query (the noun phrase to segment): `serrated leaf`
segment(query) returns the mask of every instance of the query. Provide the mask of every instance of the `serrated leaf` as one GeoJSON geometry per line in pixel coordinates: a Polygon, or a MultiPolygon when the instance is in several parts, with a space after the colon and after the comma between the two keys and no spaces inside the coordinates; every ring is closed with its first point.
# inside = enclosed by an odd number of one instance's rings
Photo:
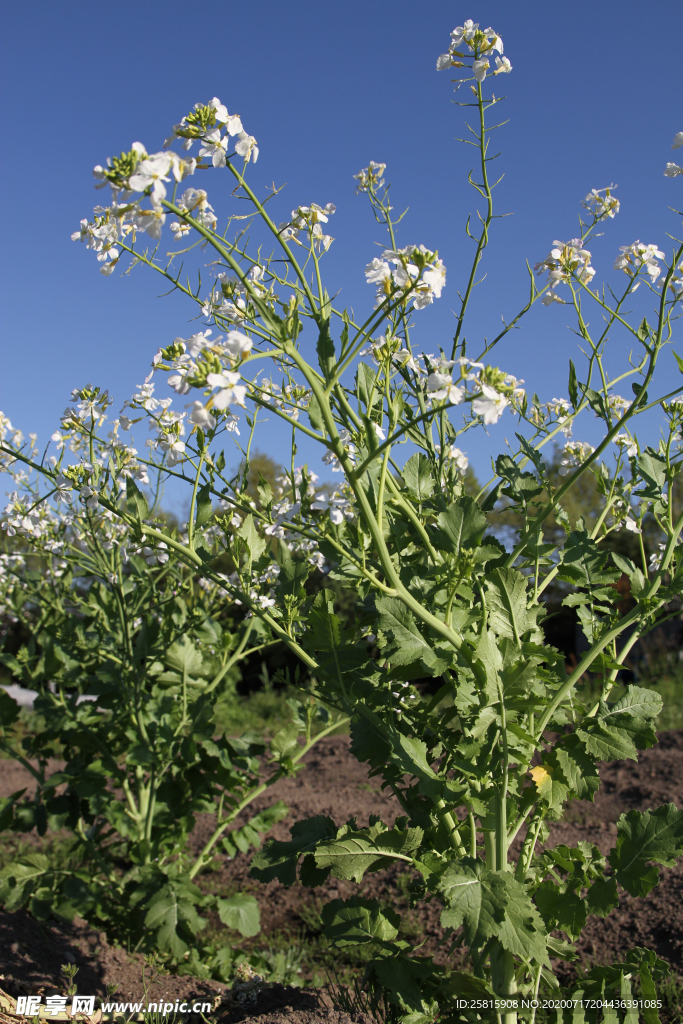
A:
{"type": "Polygon", "coordinates": [[[254,523],[253,516],[249,514],[234,535],[243,542],[247,549],[252,562],[257,560],[265,550],[266,546],[266,541],[257,531],[254,523]]]}
{"type": "Polygon", "coordinates": [[[487,595],[488,621],[489,628],[500,637],[510,637],[518,643],[526,632],[536,629],[540,608],[527,608],[527,579],[518,570],[498,568],[484,578],[487,595]]]}
{"type": "Polygon", "coordinates": [[[376,607],[379,614],[377,629],[390,641],[383,649],[383,656],[394,666],[405,666],[421,660],[427,669],[432,669],[434,674],[441,674],[449,665],[435,653],[432,645],[424,638],[417,625],[412,613],[399,598],[381,596],[376,599],[376,607]]]}
{"type": "Polygon", "coordinates": [[[559,771],[570,792],[579,799],[587,799],[593,801],[600,784],[600,779],[594,761],[575,743],[566,747],[557,747],[546,755],[545,759],[549,765],[559,771]]]}
{"type": "Polygon", "coordinates": [[[534,901],[540,912],[549,931],[555,928],[560,928],[572,939],[576,940],[580,935],[585,925],[587,916],[587,908],[585,903],[577,893],[569,890],[563,892],[558,885],[551,881],[543,881],[534,894],[534,901]]]}
{"type": "Polygon", "coordinates": [[[347,900],[337,899],[325,905],[321,913],[324,935],[336,946],[340,947],[368,942],[388,942],[397,938],[400,921],[399,914],[388,908],[381,908],[377,901],[354,896],[347,900]]]}
{"type": "Polygon", "coordinates": [[[276,878],[284,885],[292,885],[296,880],[296,868],[300,857],[314,850],[319,842],[336,837],[337,827],[329,816],[318,815],[296,823],[290,830],[291,841],[269,840],[261,851],[252,860],[249,875],[263,882],[268,882],[276,878]]]}
{"type": "Polygon", "coordinates": [[[613,876],[609,878],[596,879],[587,891],[585,898],[588,913],[602,917],[607,917],[619,904],[616,878],[613,876]]]}
{"type": "Polygon", "coordinates": [[[203,663],[202,656],[190,639],[184,634],[180,639],[175,641],[167,650],[163,656],[165,664],[170,668],[185,676],[194,676],[201,675],[203,663]]]}
{"type": "Polygon", "coordinates": [[[644,480],[648,493],[652,495],[660,495],[666,482],[666,474],[667,470],[666,459],[648,446],[645,451],[641,454],[637,462],[639,476],[644,480]]]}
{"type": "Polygon", "coordinates": [[[497,937],[505,949],[521,957],[549,965],[546,949],[545,930],[542,920],[522,885],[507,871],[488,872],[481,861],[466,858],[447,869],[439,883],[439,890],[447,905],[441,915],[442,927],[463,928],[464,941],[471,948],[480,949],[490,937],[497,937]]]}
{"type": "Polygon", "coordinates": [[[254,896],[243,893],[238,893],[227,899],[218,899],[216,904],[220,919],[226,926],[238,931],[245,937],[252,937],[260,931],[260,912],[258,902],[254,896]]]}
{"type": "Polygon", "coordinates": [[[393,861],[400,860],[410,863],[413,858],[409,855],[418,848],[422,840],[423,832],[420,828],[386,830],[375,836],[373,828],[346,832],[342,829],[336,838],[318,844],[315,853],[316,867],[323,869],[330,869],[333,876],[343,879],[352,879],[359,883],[365,872],[379,870],[389,866],[393,861]]]}
{"type": "Polygon", "coordinates": [[[608,859],[616,875],[617,882],[633,896],[645,896],[658,883],[659,873],[657,868],[648,863],[653,861],[666,867],[672,867],[683,852],[683,811],[677,809],[674,804],[670,803],[651,811],[640,812],[636,810],[621,815],[617,824],[617,842],[608,859]]]}
{"type": "Polygon", "coordinates": [[[435,485],[431,470],[430,460],[423,453],[415,453],[406,463],[401,471],[402,476],[410,495],[418,501],[426,500],[434,493],[435,485]]]}
{"type": "Polygon", "coordinates": [[[471,549],[479,546],[486,526],[486,519],[480,508],[473,498],[465,495],[460,497],[450,505],[446,511],[438,514],[437,519],[439,530],[439,538],[442,548],[457,555],[464,549],[471,549]]]}
{"type": "Polygon", "coordinates": [[[619,577],[619,573],[609,567],[609,552],[602,550],[585,530],[576,530],[570,534],[564,547],[558,574],[560,579],[577,585],[594,587],[602,584],[615,582],[619,577]]]}
{"type": "Polygon", "coordinates": [[[169,883],[161,887],[152,897],[147,904],[148,908],[145,918],[145,926],[156,932],[156,941],[160,949],[167,950],[180,957],[189,949],[188,943],[181,933],[195,935],[207,924],[196,912],[196,903],[203,898],[201,891],[191,883],[184,881],[179,885],[169,883]]]}
{"type": "Polygon", "coordinates": [[[516,502],[525,502],[537,495],[544,489],[533,474],[527,471],[523,471],[511,457],[506,455],[499,455],[496,461],[496,472],[506,484],[502,493],[516,502]]]}

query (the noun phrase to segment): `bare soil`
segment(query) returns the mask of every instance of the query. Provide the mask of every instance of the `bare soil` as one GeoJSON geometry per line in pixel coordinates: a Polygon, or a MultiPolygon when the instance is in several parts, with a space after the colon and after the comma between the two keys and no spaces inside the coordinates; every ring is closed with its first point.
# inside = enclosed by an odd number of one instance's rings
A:
{"type": "MultiPolygon", "coordinates": [[[[104,997],[108,985],[117,984],[116,999],[137,1001],[142,998],[142,957],[107,943],[106,937],[77,919],[70,925],[37,921],[22,911],[11,914],[0,911],[0,986],[12,995],[61,992],[60,967],[66,962],[78,963],[78,991],[104,997]]],[[[333,879],[315,891],[298,885],[286,889],[277,882],[262,885],[249,877],[249,857],[239,853],[234,859],[218,857],[215,870],[202,876],[202,886],[226,896],[239,889],[255,893],[261,908],[262,933],[249,943],[255,950],[290,938],[294,944],[311,931],[311,923],[323,902],[359,892],[394,904],[406,920],[406,937],[440,959],[442,955],[439,909],[435,904],[410,911],[397,869],[367,875],[361,886],[333,879]]],[[[639,763],[623,762],[602,766],[600,789],[594,803],[574,801],[563,821],[553,824],[550,843],[573,845],[579,840],[591,841],[606,853],[614,843],[618,815],[633,808],[644,810],[670,801],[683,807],[683,729],[660,733],[657,747],[641,753],[639,763]]],[[[288,804],[291,814],[273,830],[274,837],[286,839],[294,821],[317,814],[329,814],[339,825],[354,815],[361,824],[377,813],[390,825],[400,810],[393,795],[381,792],[377,780],[368,780],[366,770],[348,753],[349,738],[340,736],[323,739],[306,757],[306,770],[280,782],[250,808],[250,814],[280,798],[288,804]]],[[[662,869],[660,885],[645,899],[634,899],[622,893],[620,907],[606,921],[591,917],[578,945],[582,966],[611,962],[634,945],[648,946],[669,962],[678,976],[683,977],[683,863],[671,869],[662,869]]],[[[232,1022],[257,1016],[260,1024],[351,1024],[349,1016],[331,1008],[326,998],[309,989],[294,989],[276,985],[260,991],[255,1007],[231,1008],[225,985],[215,981],[200,981],[186,976],[166,975],[154,981],[149,998],[167,1001],[222,997],[224,1020],[232,1022]]],[[[0,760],[0,798],[32,783],[29,775],[17,764],[0,760]]],[[[211,815],[199,818],[191,843],[198,849],[212,831],[211,815]]],[[[304,960],[302,981],[311,976],[304,960]]],[[[357,1017],[358,1024],[371,1024],[357,1017]]]]}

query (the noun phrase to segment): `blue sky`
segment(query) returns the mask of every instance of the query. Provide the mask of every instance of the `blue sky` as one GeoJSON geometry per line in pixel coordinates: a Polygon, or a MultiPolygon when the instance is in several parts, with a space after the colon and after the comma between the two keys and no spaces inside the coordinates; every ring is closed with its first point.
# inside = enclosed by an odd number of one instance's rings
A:
{"type": "MultiPolygon", "coordinates": [[[[414,339],[428,352],[450,345],[458,292],[469,266],[472,247],[463,226],[475,199],[465,180],[473,152],[454,142],[463,133],[465,114],[455,105],[449,74],[435,72],[435,57],[447,48],[450,30],[469,16],[501,33],[514,70],[493,86],[509,98],[498,110],[511,121],[497,134],[505,179],[497,191],[497,211],[514,214],[496,223],[466,332],[472,353],[523,305],[527,289],[525,262],[543,259],[553,239],[575,234],[580,200],[590,188],[616,183],[623,210],[592,247],[599,277],[615,280],[611,265],[620,245],[639,239],[671,249],[665,232],[679,233],[680,221],[667,207],[682,206],[681,182],[662,175],[674,134],[683,129],[680,64],[676,42],[683,31],[681,0],[659,0],[645,9],[639,0],[550,4],[527,0],[470,3],[345,0],[344,5],[297,0],[248,4],[210,0],[142,8],[125,0],[114,8],[73,0],[64,5],[42,1],[4,5],[1,72],[3,243],[0,253],[2,320],[0,407],[24,433],[34,429],[43,443],[55,428],[73,387],[90,381],[111,388],[115,412],[145,375],[155,349],[198,328],[187,319],[195,314],[179,297],[157,298],[160,288],[147,272],[101,277],[93,256],[69,237],[97,200],[90,169],[138,139],[155,152],[169,129],[195,103],[217,95],[257,138],[262,154],[250,177],[256,189],[287,182],[276,220],[300,203],[335,202],[334,243],[327,258],[328,288],[360,315],[371,309],[373,294],[362,273],[383,239],[364,201],[354,193],[353,173],[373,159],[386,162],[396,208],[409,207],[400,241],[437,247],[448,269],[447,286],[438,303],[417,315],[414,339]]],[[[547,399],[566,394],[567,363],[577,350],[566,309],[541,307],[498,349],[495,362],[547,399]]],[[[487,461],[515,431],[508,413],[490,434],[464,444],[480,476],[487,476],[487,461]]],[[[259,449],[284,459],[288,442],[273,424],[260,434],[259,449]]],[[[220,215],[232,200],[212,179],[207,187],[220,215]]],[[[633,307],[642,316],[653,305],[642,288],[633,307]]],[[[590,441],[596,425],[588,418],[575,435],[590,441]]],[[[615,351],[622,361],[630,345],[615,334],[615,351]]]]}

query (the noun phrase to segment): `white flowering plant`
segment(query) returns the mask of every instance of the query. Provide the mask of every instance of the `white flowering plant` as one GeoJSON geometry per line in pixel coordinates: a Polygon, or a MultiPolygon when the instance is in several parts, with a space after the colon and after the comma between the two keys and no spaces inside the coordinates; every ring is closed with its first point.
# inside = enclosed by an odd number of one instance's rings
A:
{"type": "MultiPolygon", "coordinates": [[[[529,269],[529,294],[498,334],[468,353],[465,332],[470,302],[495,221],[488,113],[502,101],[489,90],[492,77],[513,71],[499,34],[470,21],[456,28],[436,69],[461,68],[461,106],[472,111],[477,169],[468,176],[480,203],[472,264],[461,288],[453,338],[431,353],[421,348],[420,317],[446,287],[446,269],[435,247],[398,242],[384,163],[371,162],[354,177],[387,241],[381,255],[366,261],[365,278],[375,291],[375,303],[361,318],[338,306],[323,284],[324,258],[334,240],[327,230],[336,207],[309,202],[274,220],[279,190],[260,197],[248,182],[258,143],[217,98],[185,115],[157,154],[140,145],[94,170],[98,187],[110,184],[113,198],[73,235],[95,251],[103,273],[143,266],[186,296],[204,322],[203,330],[157,351],[150,376],[130,404],[138,418],[153,418],[158,440],[143,464],[187,485],[193,501],[187,536],[168,538],[140,511],[141,493],[131,479],[125,508],[93,489],[87,499],[118,517],[142,545],[164,541],[194,573],[225,589],[301,660],[308,692],[351,719],[351,751],[395,796],[399,815],[391,826],[374,817],[367,826],[319,816],[294,825],[289,842],[269,841],[252,863],[255,878],[316,886],[330,875],[359,883],[359,895],[323,907],[324,933],[336,945],[374,943],[364,982],[383,990],[405,1021],[492,1019],[491,1000],[503,1000],[498,1018],[514,1024],[518,1002],[557,988],[552,959],[569,959],[589,913],[604,917],[619,905],[620,890],[642,897],[658,883],[657,864],[672,865],[683,850],[683,813],[672,805],[622,816],[609,857],[585,842],[572,849],[548,845],[551,823],[573,798],[592,799],[600,783],[598,762],[629,758],[653,744],[661,700],[654,691],[620,681],[620,672],[639,639],[680,608],[683,515],[674,488],[681,464],[683,361],[670,347],[683,294],[683,244],[675,240],[670,251],[637,241],[620,249],[611,272],[618,277],[598,288],[590,243],[620,209],[612,186],[587,192],[576,238],[555,242],[547,257],[529,269]],[[575,320],[585,362],[569,364],[567,399],[529,397],[515,375],[492,364],[490,355],[537,303],[564,306],[575,320]],[[410,873],[413,902],[438,901],[451,952],[467,970],[439,966],[401,940],[399,914],[362,895],[363,874],[399,864],[410,873]],[[264,410],[291,433],[291,463],[279,494],[262,481],[257,507],[246,501],[243,478],[226,475],[225,441],[246,429],[245,466],[264,410]],[[543,637],[544,593],[556,578],[567,584],[588,645],[573,671],[543,637]],[[503,418],[517,421],[516,441],[495,460],[495,476],[478,494],[467,493],[467,433],[492,428],[503,418]],[[228,177],[241,210],[220,223],[206,190],[182,186],[183,179],[209,169],[228,177]],[[595,524],[569,520],[562,499],[591,473],[603,506],[595,524]],[[224,514],[211,523],[216,544],[236,568],[228,579],[217,575],[197,511],[207,500],[223,502],[224,514]],[[323,464],[342,481],[333,494],[317,486],[309,468],[296,466],[297,440],[304,436],[320,450],[323,464]],[[354,598],[342,616],[329,588],[312,595],[304,585],[316,567],[354,598]],[[210,253],[211,286],[185,278],[176,261],[210,253]],[[157,382],[164,377],[175,394],[190,397],[184,413],[158,412],[157,382]],[[639,417],[653,409],[662,415],[662,438],[648,446],[635,430],[639,417]],[[638,542],[636,561],[611,552],[607,538],[625,528],[638,542]],[[574,428],[593,413],[602,429],[599,444],[570,440],[574,428]],[[614,373],[618,352],[606,359],[611,335],[629,337],[634,354],[614,373]],[[507,548],[496,522],[512,508],[523,525],[507,548]],[[561,435],[564,444],[559,484],[543,455],[561,435]],[[656,523],[662,547],[648,562],[642,522],[656,523]],[[547,543],[543,528],[551,516],[565,531],[562,542],[547,543]],[[161,255],[166,218],[174,238],[187,246],[161,255]],[[616,583],[624,578],[631,590],[626,612],[616,583]],[[170,148],[180,139],[186,153],[198,142],[198,157],[182,156],[170,148]],[[603,318],[597,333],[588,322],[591,307],[603,318]],[[668,366],[663,393],[656,367],[665,359],[668,366]],[[278,581],[271,598],[261,588],[269,575],[278,581]],[[630,312],[645,297],[648,309],[630,312]]],[[[621,963],[587,976],[584,993],[630,998],[633,976],[647,999],[666,966],[647,950],[635,950],[621,963]]],[[[7,436],[1,451],[57,486],[57,476],[7,436]]]]}
{"type": "MultiPolygon", "coordinates": [[[[233,957],[230,948],[212,949],[200,940],[210,910],[225,924],[250,938],[260,930],[259,908],[255,896],[240,892],[228,898],[202,891],[196,882],[216,858],[259,848],[264,834],[289,811],[281,800],[248,815],[250,805],[281,778],[297,771],[307,750],[339,723],[316,700],[290,701],[293,720],[268,739],[250,732],[236,738],[220,734],[215,717],[222,704],[235,705],[239,665],[274,643],[261,621],[231,601],[220,577],[214,583],[198,577],[173,546],[188,543],[188,530],[173,525],[138,488],[147,484],[158,500],[160,477],[137,460],[137,451],[118,437],[119,420],[102,442],[94,436],[104,423],[110,398],[95,387],[76,390],[55,440],[60,452],[49,475],[25,473],[19,460],[9,465],[16,486],[5,509],[5,551],[0,554],[0,612],[6,632],[0,663],[33,699],[33,715],[15,731],[20,709],[14,696],[0,688],[0,751],[22,764],[36,784],[31,796],[23,789],[0,801],[0,829],[20,834],[35,830],[40,837],[68,830],[68,863],[46,851],[16,856],[0,870],[0,900],[9,911],[26,906],[37,919],[82,917],[117,941],[158,952],[181,969],[229,979],[233,957]],[[214,813],[215,824],[198,852],[187,844],[199,813],[214,813]],[[116,513],[126,507],[155,532],[152,539],[116,513]],[[81,459],[66,462],[71,451],[81,459]]],[[[199,494],[193,526],[201,529],[205,553],[221,557],[223,531],[213,524],[214,509],[205,491],[199,494]]],[[[276,578],[266,572],[260,587],[264,604],[276,578]]],[[[28,456],[39,458],[32,438],[28,456]]]]}

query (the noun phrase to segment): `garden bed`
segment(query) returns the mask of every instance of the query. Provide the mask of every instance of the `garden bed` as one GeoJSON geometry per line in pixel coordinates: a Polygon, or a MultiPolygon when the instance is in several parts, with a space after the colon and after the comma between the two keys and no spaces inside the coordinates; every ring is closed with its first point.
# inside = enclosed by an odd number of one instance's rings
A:
{"type": "MultiPolygon", "coordinates": [[[[141,999],[143,956],[107,944],[106,937],[77,920],[71,925],[37,921],[22,911],[12,914],[0,912],[0,986],[13,995],[61,990],[60,969],[64,962],[78,963],[78,992],[105,995],[107,985],[117,985],[117,1000],[141,999]]],[[[227,894],[244,889],[257,896],[261,910],[262,932],[252,940],[238,940],[243,949],[294,950],[301,959],[300,983],[316,986],[324,984],[328,967],[333,967],[344,979],[360,961],[331,950],[320,936],[316,918],[321,904],[332,898],[349,896],[358,889],[353,883],[331,879],[320,889],[286,888],[275,882],[264,886],[248,877],[250,856],[239,854],[232,860],[219,856],[200,882],[205,890],[227,894]]],[[[643,810],[671,801],[683,806],[683,729],[660,733],[658,747],[641,753],[639,762],[620,762],[604,766],[595,803],[572,801],[565,819],[552,825],[551,843],[573,845],[580,840],[592,841],[605,853],[613,846],[618,815],[633,808],[643,810]]],[[[308,769],[278,783],[255,808],[283,799],[290,807],[290,816],[274,827],[273,836],[285,839],[293,822],[317,814],[328,814],[339,824],[354,815],[363,825],[374,812],[391,824],[399,809],[394,797],[380,792],[376,780],[368,780],[366,770],[348,753],[349,737],[335,736],[322,740],[306,759],[308,769]]],[[[622,894],[621,905],[606,921],[591,917],[578,944],[581,966],[610,962],[634,945],[646,945],[670,962],[677,976],[683,976],[683,866],[661,871],[661,883],[645,900],[622,894]]],[[[312,992],[275,985],[261,992],[255,1008],[229,1014],[232,1020],[254,1011],[273,1024],[285,1019],[307,1024],[321,1016],[332,1024],[342,1024],[342,1019],[312,992]]],[[[149,997],[175,1002],[195,995],[213,1001],[221,994],[224,1013],[226,985],[179,975],[163,975],[152,984],[149,997]]],[[[406,937],[424,953],[443,956],[437,903],[406,913],[406,937]]],[[[406,888],[399,871],[390,870],[365,876],[363,894],[407,908],[406,888]]],[[[3,760],[0,775],[0,797],[31,783],[21,767],[3,760]]],[[[212,826],[209,815],[199,819],[191,841],[199,847],[212,826]]],[[[212,920],[207,930],[229,942],[228,933],[212,920]]]]}

